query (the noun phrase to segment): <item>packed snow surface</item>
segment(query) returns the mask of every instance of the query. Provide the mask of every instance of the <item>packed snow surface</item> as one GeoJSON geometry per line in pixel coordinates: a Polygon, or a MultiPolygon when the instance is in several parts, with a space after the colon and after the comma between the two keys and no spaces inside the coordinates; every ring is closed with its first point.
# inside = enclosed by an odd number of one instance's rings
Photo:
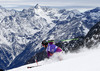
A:
{"type": "Polygon", "coordinates": [[[79,51],[81,52],[75,53],[69,53],[61,55],[59,55],[63,57],[63,60],[59,61],[58,59],[57,61],[58,53],[56,56],[56,54],[52,57],[50,59],[46,59],[43,61],[38,62],[38,65],[43,65],[41,66],[36,67],[32,68],[29,68],[29,69],[26,67],[31,66],[37,66],[37,63],[30,64],[22,66],[21,67],[9,70],[7,71],[100,71],[100,46],[99,44],[98,48],[92,49],[89,50],[89,49],[84,48],[79,51]]]}

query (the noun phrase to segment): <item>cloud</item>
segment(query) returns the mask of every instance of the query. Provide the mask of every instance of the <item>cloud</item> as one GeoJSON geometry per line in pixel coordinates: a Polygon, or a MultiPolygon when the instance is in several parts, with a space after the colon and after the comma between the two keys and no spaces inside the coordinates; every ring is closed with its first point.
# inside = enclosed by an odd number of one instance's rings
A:
{"type": "Polygon", "coordinates": [[[45,6],[45,5],[48,6],[100,6],[99,2],[100,4],[100,0],[0,0],[0,4],[4,5],[8,4],[15,5],[34,5],[38,3],[39,4],[45,6]]]}
{"type": "Polygon", "coordinates": [[[55,7],[54,6],[56,7],[63,6],[61,7],[65,6],[71,8],[71,9],[76,7],[77,8],[82,8],[80,9],[85,8],[86,9],[87,8],[88,9],[96,7],[99,7],[100,5],[100,0],[0,0],[0,5],[2,5],[2,6],[10,9],[11,8],[17,9],[20,8],[18,9],[26,8],[30,6],[35,6],[33,5],[40,4],[42,6],[51,6],[55,7]]]}

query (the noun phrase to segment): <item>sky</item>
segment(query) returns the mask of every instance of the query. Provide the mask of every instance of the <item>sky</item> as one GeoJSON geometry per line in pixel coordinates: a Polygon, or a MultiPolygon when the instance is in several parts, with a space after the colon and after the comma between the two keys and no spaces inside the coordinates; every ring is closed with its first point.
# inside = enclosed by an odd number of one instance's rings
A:
{"type": "Polygon", "coordinates": [[[81,9],[79,10],[83,9],[86,10],[84,9],[89,9],[97,7],[100,7],[100,0],[0,0],[0,5],[6,8],[10,9],[14,9],[21,10],[25,8],[29,8],[31,6],[36,6],[34,5],[39,4],[41,6],[49,6],[57,8],[61,8],[74,9],[81,9]]]}

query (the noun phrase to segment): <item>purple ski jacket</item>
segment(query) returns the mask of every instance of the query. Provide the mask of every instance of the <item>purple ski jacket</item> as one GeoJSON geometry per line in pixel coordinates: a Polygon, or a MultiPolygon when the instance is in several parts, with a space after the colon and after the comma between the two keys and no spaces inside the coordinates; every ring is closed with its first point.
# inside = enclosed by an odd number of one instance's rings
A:
{"type": "Polygon", "coordinates": [[[53,53],[57,52],[61,52],[63,50],[61,48],[53,44],[50,44],[49,42],[47,49],[46,49],[48,56],[49,57],[53,55],[53,53]]]}

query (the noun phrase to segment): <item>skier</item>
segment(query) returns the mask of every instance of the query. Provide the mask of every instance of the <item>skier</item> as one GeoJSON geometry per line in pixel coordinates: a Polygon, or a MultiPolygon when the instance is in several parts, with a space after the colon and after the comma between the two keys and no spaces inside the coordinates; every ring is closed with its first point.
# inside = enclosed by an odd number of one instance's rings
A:
{"type": "MultiPolygon", "coordinates": [[[[47,54],[49,59],[54,53],[61,52],[62,52],[62,49],[59,47],[53,44],[55,42],[52,40],[48,41],[44,40],[43,42],[42,40],[42,45],[45,49],[46,47],[47,54]]],[[[61,58],[60,59],[61,61],[61,58]]]]}
{"type": "MultiPolygon", "coordinates": [[[[43,42],[42,40],[42,44],[43,48],[41,48],[38,54],[39,54],[39,55],[42,54],[43,52],[40,51],[45,51],[46,50],[46,52],[43,53],[46,53],[47,51],[47,54],[46,54],[48,57],[49,59],[54,53],[61,52],[62,52],[62,49],[59,47],[53,44],[53,40],[48,41],[44,40],[43,42]]],[[[35,62],[37,63],[37,66],[29,66],[26,68],[32,68],[37,67],[42,65],[38,65],[38,61],[37,58],[35,58],[35,62]]],[[[61,55],[60,57],[58,53],[57,58],[58,59],[61,61],[62,59],[61,55]]],[[[38,57],[38,55],[37,56],[34,57],[38,57]]],[[[44,55],[43,54],[43,56],[44,56],[44,55]]]]}

